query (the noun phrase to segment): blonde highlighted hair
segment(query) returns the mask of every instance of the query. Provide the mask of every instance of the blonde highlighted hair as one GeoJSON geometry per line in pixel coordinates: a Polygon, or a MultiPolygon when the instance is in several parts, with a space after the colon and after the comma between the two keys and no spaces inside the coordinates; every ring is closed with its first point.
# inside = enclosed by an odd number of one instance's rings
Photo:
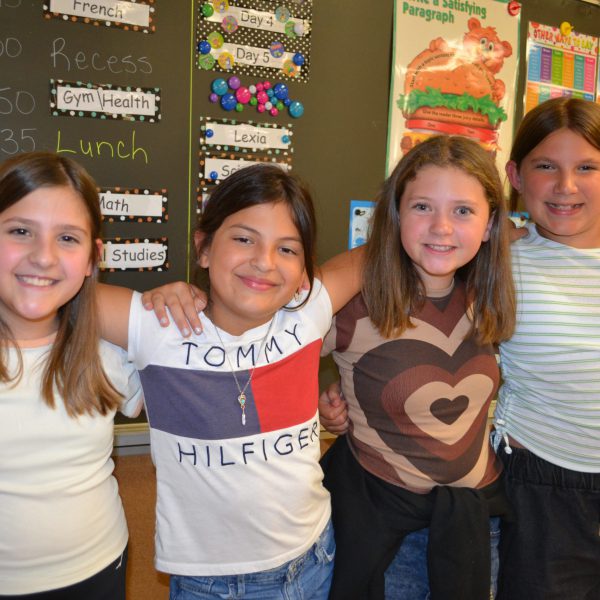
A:
{"type": "Polygon", "coordinates": [[[495,343],[508,339],[513,333],[515,322],[515,297],[510,262],[507,209],[498,172],[492,158],[474,141],[458,136],[434,136],[417,145],[402,158],[380,190],[372,219],[369,240],[367,244],[362,293],[371,319],[383,337],[391,338],[414,326],[409,317],[423,304],[425,297],[424,285],[413,263],[401,244],[399,205],[407,183],[414,180],[421,168],[431,165],[443,168],[455,168],[476,179],[482,186],[489,205],[492,222],[489,241],[483,243],[476,256],[456,273],[466,282],[468,297],[472,303],[472,325],[469,335],[479,343],[495,343]]]}
{"type": "MultiPolygon", "coordinates": [[[[98,349],[100,340],[95,291],[97,274],[94,268],[94,273],[86,278],[79,292],[58,310],[59,324],[55,340],[47,357],[42,378],[41,394],[48,406],[55,408],[55,389],[62,398],[68,414],[72,417],[97,412],[104,415],[119,407],[122,397],[112,385],[103,370],[98,349]]],[[[95,266],[99,259],[95,242],[100,236],[101,217],[98,194],[94,181],[82,167],[72,160],[53,153],[33,152],[19,155],[0,164],[0,214],[32,192],[45,187],[68,186],[77,192],[88,215],[91,229],[91,251],[90,260],[95,266]]],[[[24,374],[22,358],[18,346],[8,325],[0,317],[0,382],[7,385],[16,385],[24,374]],[[19,359],[17,373],[8,372],[8,350],[11,346],[16,349],[19,359]]]]}

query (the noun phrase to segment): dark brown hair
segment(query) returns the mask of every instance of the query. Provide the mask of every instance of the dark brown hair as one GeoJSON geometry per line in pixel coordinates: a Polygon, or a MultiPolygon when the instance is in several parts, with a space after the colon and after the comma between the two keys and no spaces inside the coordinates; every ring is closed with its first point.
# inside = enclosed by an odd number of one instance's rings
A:
{"type": "Polygon", "coordinates": [[[493,158],[474,141],[458,136],[434,136],[417,145],[404,156],[384,183],[378,197],[371,224],[363,280],[363,295],[372,321],[384,337],[398,336],[407,328],[412,327],[409,315],[422,305],[425,295],[424,285],[413,263],[401,244],[399,206],[407,183],[414,180],[420,169],[430,165],[456,168],[475,178],[482,186],[489,205],[492,222],[489,241],[483,243],[476,256],[466,265],[460,269],[458,275],[466,281],[468,297],[472,300],[472,326],[469,336],[482,343],[497,342],[509,338],[513,331],[515,320],[515,297],[510,265],[507,212],[500,179],[493,158]]]}
{"type": "MultiPolygon", "coordinates": [[[[42,379],[42,396],[50,407],[55,407],[54,387],[63,399],[68,414],[72,417],[86,413],[91,414],[96,411],[103,415],[119,406],[121,397],[104,373],[98,349],[100,338],[95,295],[96,275],[96,269],[93,274],[86,278],[79,292],[58,310],[59,324],[55,340],[47,358],[42,379]]],[[[91,246],[90,261],[96,265],[99,258],[95,242],[100,236],[101,217],[98,194],[94,181],[84,169],[71,159],[53,153],[33,152],[19,155],[0,164],[0,214],[34,191],[46,187],[67,186],[76,191],[81,199],[82,207],[88,214],[91,231],[91,246]]],[[[7,349],[11,345],[18,350],[17,344],[7,324],[0,319],[0,382],[17,384],[23,374],[23,363],[19,352],[19,367],[16,374],[9,373],[7,362],[7,349]]]]}
{"type": "MultiPolygon", "coordinates": [[[[527,113],[521,122],[516,134],[511,151],[510,158],[516,165],[518,171],[524,158],[549,135],[562,128],[567,128],[580,135],[590,144],[600,151],[600,106],[593,102],[581,99],[561,97],[545,101],[527,113]]],[[[517,210],[519,198],[519,192],[512,187],[510,197],[511,210],[517,210]]]]}
{"type": "Polygon", "coordinates": [[[204,234],[198,255],[210,245],[215,234],[227,217],[247,208],[262,204],[281,202],[289,208],[292,220],[300,235],[303,248],[305,269],[312,289],[314,281],[315,266],[316,222],[312,199],[307,187],[300,179],[275,165],[265,164],[256,164],[236,171],[217,186],[210,196],[198,221],[197,230],[204,234]]]}

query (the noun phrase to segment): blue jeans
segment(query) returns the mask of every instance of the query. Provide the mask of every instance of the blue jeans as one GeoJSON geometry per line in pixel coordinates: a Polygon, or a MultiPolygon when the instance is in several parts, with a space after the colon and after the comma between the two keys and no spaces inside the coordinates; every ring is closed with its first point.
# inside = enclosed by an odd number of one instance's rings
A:
{"type": "Polygon", "coordinates": [[[231,600],[243,599],[250,600],[327,600],[333,573],[333,563],[335,552],[335,544],[332,525],[330,520],[319,538],[311,548],[301,556],[273,569],[249,574],[224,576],[203,576],[199,577],[172,575],[170,579],[170,600],[212,600],[216,599],[231,600]]]}
{"type": "MultiPolygon", "coordinates": [[[[385,598],[392,600],[429,600],[430,594],[428,579],[427,562],[428,529],[423,529],[412,533],[405,537],[401,546],[385,574],[385,598]]],[[[499,565],[500,517],[491,517],[490,522],[491,576],[491,585],[490,598],[494,599],[496,594],[499,565]]]]}

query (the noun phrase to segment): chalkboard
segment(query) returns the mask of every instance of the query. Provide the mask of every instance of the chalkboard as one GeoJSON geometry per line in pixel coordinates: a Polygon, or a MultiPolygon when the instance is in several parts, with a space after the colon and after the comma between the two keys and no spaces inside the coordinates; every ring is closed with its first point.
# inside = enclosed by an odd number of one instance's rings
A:
{"type": "Polygon", "coordinates": [[[163,192],[167,197],[165,218],[158,222],[117,221],[105,224],[104,235],[108,238],[168,239],[168,270],[139,272],[133,271],[111,272],[104,278],[111,282],[145,289],[169,279],[186,279],[188,267],[188,225],[191,213],[190,146],[190,44],[191,2],[157,2],[153,18],[154,32],[150,33],[56,18],[45,18],[42,2],[30,0],[0,0],[0,159],[27,150],[59,150],[83,164],[93,176],[101,189],[144,190],[163,192]],[[51,115],[50,103],[58,80],[81,86],[107,84],[114,87],[159,89],[161,119],[157,122],[85,116],[51,115]]]}
{"type": "MultiPolygon", "coordinates": [[[[168,239],[168,271],[112,272],[104,275],[106,281],[142,290],[167,281],[191,277],[195,261],[189,242],[197,207],[199,137],[202,117],[222,118],[229,115],[208,100],[211,82],[222,74],[197,69],[195,51],[195,22],[202,3],[196,0],[156,0],[152,3],[154,32],[144,32],[44,17],[42,0],[0,0],[0,161],[17,151],[35,149],[56,150],[59,130],[62,146],[77,149],[81,139],[85,148],[87,142],[106,141],[131,151],[134,132],[136,147],[146,149],[147,160],[140,154],[123,158],[74,154],[104,188],[167,190],[169,219],[162,222],[106,222],[105,237],[168,239]],[[161,120],[156,123],[50,115],[50,84],[53,80],[160,89],[161,120]]],[[[304,116],[294,120],[284,113],[277,117],[243,114],[237,118],[294,126],[292,169],[308,182],[315,198],[319,228],[318,259],[322,261],[347,247],[350,200],[372,200],[385,175],[394,2],[386,0],[371,3],[360,0],[316,0],[313,4],[310,78],[305,82],[289,82],[290,94],[304,102],[304,116]]],[[[596,35],[600,32],[600,7],[578,0],[526,0],[521,7],[520,69],[516,102],[516,123],[522,115],[526,34],[529,19],[554,26],[568,20],[578,32],[596,35]]],[[[321,373],[323,384],[335,376],[327,369],[321,373]]]]}

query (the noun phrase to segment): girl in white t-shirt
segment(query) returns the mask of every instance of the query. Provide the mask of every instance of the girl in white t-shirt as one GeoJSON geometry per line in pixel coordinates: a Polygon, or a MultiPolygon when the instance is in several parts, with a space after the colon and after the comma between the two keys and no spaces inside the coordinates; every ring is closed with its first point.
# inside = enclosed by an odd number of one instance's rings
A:
{"type": "Polygon", "coordinates": [[[117,408],[131,415],[141,404],[140,381],[122,351],[100,340],[95,298],[96,268],[100,253],[100,209],[96,186],[87,173],[72,160],[50,153],[28,153],[0,164],[0,597],[43,600],[125,600],[127,527],[116,481],[112,475],[113,417],[117,408]]]}
{"type": "Polygon", "coordinates": [[[310,194],[300,181],[275,165],[254,165],[235,172],[216,187],[202,212],[194,238],[199,266],[207,271],[210,288],[206,309],[199,315],[202,328],[184,340],[175,325],[162,327],[129,290],[109,291],[101,304],[112,316],[107,326],[108,339],[125,347],[141,374],[150,429],[152,454],[157,470],[157,496],[156,568],[171,574],[171,599],[177,600],[205,598],[326,599],[329,595],[335,546],[330,519],[330,498],[322,484],[317,403],[319,352],[333,315],[358,289],[360,276],[353,276],[350,267],[330,268],[319,282],[314,277],[315,218],[310,194]]]}

